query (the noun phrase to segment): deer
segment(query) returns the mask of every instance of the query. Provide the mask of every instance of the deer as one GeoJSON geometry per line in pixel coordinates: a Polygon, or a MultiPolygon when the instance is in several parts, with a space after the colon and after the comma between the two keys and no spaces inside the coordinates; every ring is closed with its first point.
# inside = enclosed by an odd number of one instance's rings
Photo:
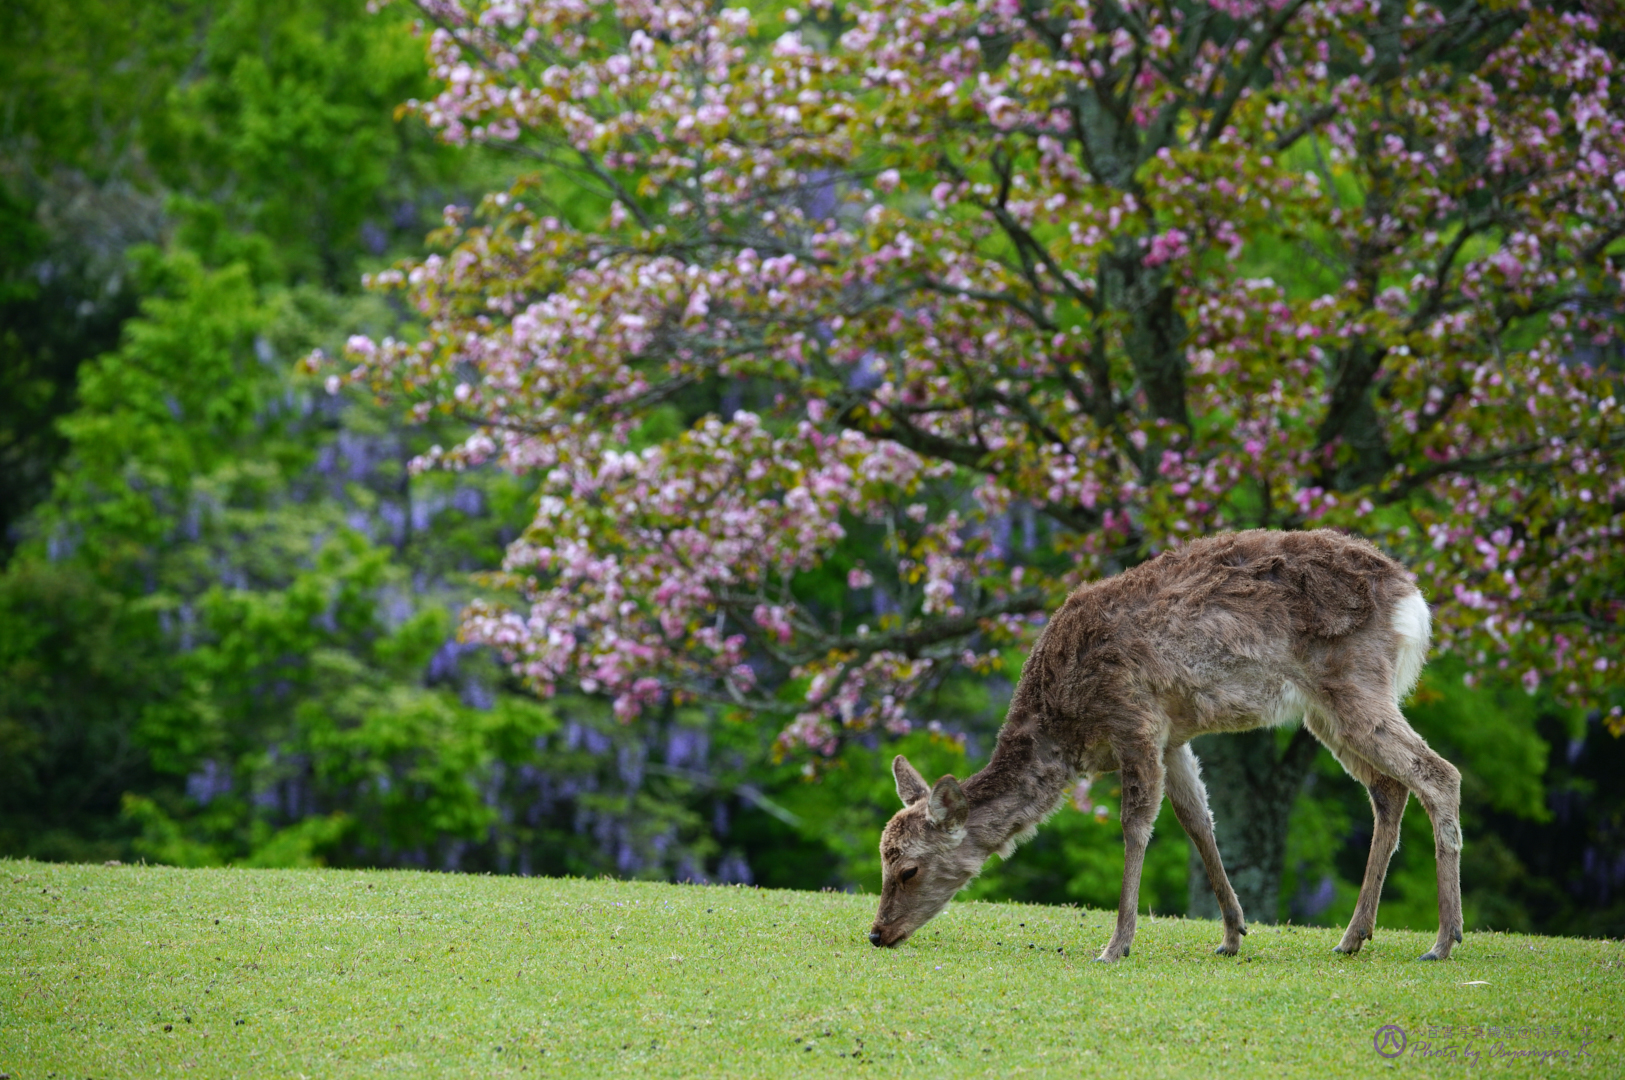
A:
{"type": "Polygon", "coordinates": [[[1203,538],[1169,549],[1123,573],[1078,587],[1050,618],[1025,662],[989,763],[962,783],[949,774],[929,785],[902,754],[892,761],[897,793],[903,804],[881,834],[882,892],[869,939],[877,947],[896,947],[942,910],[994,852],[1007,859],[1056,810],[1079,779],[1119,773],[1125,865],[1114,932],[1096,959],[1110,963],[1128,956],[1134,939],[1143,859],[1164,793],[1200,857],[1223,917],[1218,955],[1235,956],[1249,930],[1221,860],[1198,760],[1189,744],[1198,735],[1301,722],[1368,791],[1376,823],[1356,909],[1335,951],[1352,956],[1373,936],[1380,895],[1409,795],[1415,793],[1434,826],[1440,924],[1436,942],[1420,960],[1445,960],[1461,937],[1459,773],[1410,726],[1401,710],[1427,659],[1431,624],[1429,607],[1406,568],[1363,539],[1329,530],[1287,532],[1251,530],[1203,538]]]}

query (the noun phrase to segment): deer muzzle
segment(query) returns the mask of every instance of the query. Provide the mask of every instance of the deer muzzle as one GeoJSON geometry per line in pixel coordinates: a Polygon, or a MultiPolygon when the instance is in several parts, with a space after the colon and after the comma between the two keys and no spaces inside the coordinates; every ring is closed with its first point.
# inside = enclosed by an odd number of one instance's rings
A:
{"type": "Polygon", "coordinates": [[[873,926],[868,936],[870,943],[877,947],[893,947],[899,944],[909,936],[910,931],[894,925],[890,927],[878,922],[873,926]]]}

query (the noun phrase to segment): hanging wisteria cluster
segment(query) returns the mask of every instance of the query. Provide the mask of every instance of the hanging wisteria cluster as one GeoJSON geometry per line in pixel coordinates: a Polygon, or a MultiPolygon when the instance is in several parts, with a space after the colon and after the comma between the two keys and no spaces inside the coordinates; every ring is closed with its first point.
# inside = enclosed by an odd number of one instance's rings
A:
{"type": "Polygon", "coordinates": [[[785,716],[785,743],[832,752],[843,730],[906,726],[908,697],[956,663],[986,670],[990,646],[1021,632],[1076,585],[1196,536],[1227,528],[1339,526],[1371,536],[1408,560],[1436,608],[1444,639],[1473,665],[1618,712],[1625,442],[1617,402],[1625,251],[1625,87],[1599,19],[1542,5],[1335,0],[1195,3],[885,0],[766,15],[683,0],[421,0],[439,96],[409,105],[448,141],[502,144],[539,159],[537,177],[446,217],[442,254],[375,276],[374,286],[404,289],[427,326],[421,341],[353,339],[331,386],[349,383],[472,422],[472,437],[419,463],[457,468],[490,461],[543,478],[534,524],[508,552],[504,581],[527,594],[527,607],[475,606],[464,634],[497,647],[536,688],[572,683],[611,695],[625,718],[674,694],[785,716]],[[628,441],[663,404],[720,381],[755,402],[634,453],[628,441]],[[886,588],[864,625],[799,586],[819,567],[848,566],[851,594],[886,588]],[[548,212],[547,185],[569,175],[603,212],[548,212]],[[1009,540],[1020,514],[1042,521],[1042,544],[1009,540]]]}

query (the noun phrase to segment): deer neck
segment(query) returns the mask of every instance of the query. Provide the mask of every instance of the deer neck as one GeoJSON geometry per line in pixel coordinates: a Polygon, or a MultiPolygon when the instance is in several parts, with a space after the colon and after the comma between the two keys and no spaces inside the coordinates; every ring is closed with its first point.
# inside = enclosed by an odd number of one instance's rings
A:
{"type": "Polygon", "coordinates": [[[1031,724],[1005,724],[989,764],[963,784],[970,807],[966,833],[988,852],[1008,856],[1018,844],[1030,837],[1040,823],[1058,808],[1074,775],[1057,744],[1032,729],[1031,724]]]}

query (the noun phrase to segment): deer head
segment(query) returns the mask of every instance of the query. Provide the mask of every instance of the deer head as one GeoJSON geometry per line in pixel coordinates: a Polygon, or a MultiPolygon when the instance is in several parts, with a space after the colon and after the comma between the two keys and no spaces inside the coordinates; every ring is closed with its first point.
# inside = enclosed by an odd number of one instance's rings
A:
{"type": "Polygon", "coordinates": [[[883,831],[880,846],[883,865],[883,880],[880,906],[869,939],[876,947],[897,945],[937,914],[979,870],[988,853],[969,850],[975,845],[967,843],[969,803],[957,780],[948,774],[929,787],[916,769],[900,754],[892,762],[898,795],[904,804],[883,831]]]}

